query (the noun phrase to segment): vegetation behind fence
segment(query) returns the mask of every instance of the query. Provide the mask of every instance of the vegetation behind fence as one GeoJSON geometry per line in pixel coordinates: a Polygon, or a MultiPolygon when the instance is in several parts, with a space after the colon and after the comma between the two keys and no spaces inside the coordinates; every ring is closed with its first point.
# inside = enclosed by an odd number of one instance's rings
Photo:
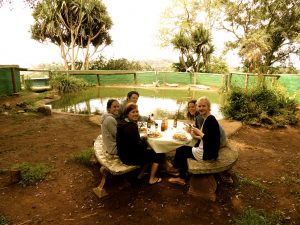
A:
{"type": "MultiPolygon", "coordinates": [[[[99,83],[100,85],[133,84],[141,85],[146,84],[148,85],[158,81],[160,85],[172,84],[185,85],[203,85],[220,88],[223,84],[223,82],[226,82],[225,75],[220,74],[202,73],[195,73],[196,79],[194,80],[193,74],[185,72],[179,72],[143,71],[132,71],[127,74],[111,74],[116,71],[98,71],[102,73],[97,75],[97,71],[78,71],[76,77],[81,78],[88,82],[91,85],[96,85],[99,83]],[[104,74],[106,72],[109,74],[104,74]]],[[[290,96],[296,96],[297,99],[300,100],[300,75],[297,74],[293,75],[280,74],[278,80],[274,83],[277,84],[282,85],[290,96]]],[[[231,81],[231,85],[239,87],[245,87],[246,74],[240,73],[232,73],[231,81]]],[[[248,79],[248,89],[256,86],[258,81],[258,77],[252,74],[248,79]]],[[[265,77],[265,83],[268,85],[272,85],[274,78],[267,75],[265,77]]],[[[73,71],[68,71],[67,74],[73,74],[73,71]]],[[[66,73],[66,71],[59,71],[59,73],[66,73]]],[[[52,71],[56,73],[58,72],[52,71]]]]}

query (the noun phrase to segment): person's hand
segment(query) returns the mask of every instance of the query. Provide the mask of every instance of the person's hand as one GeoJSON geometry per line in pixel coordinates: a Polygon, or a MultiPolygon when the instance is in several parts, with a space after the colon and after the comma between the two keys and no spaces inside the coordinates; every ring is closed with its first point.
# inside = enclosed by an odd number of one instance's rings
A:
{"type": "Polygon", "coordinates": [[[192,127],[191,130],[191,134],[194,138],[199,139],[201,139],[204,135],[204,133],[199,129],[195,127],[192,127]]]}

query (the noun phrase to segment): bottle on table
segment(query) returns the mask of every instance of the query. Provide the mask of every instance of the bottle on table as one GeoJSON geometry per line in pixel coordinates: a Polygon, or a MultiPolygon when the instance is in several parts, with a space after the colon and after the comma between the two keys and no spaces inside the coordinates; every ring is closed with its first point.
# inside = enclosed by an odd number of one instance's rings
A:
{"type": "Polygon", "coordinates": [[[150,118],[153,124],[154,122],[155,124],[155,120],[153,112],[150,117],[150,118]]]}
{"type": "Polygon", "coordinates": [[[152,122],[151,119],[150,115],[149,114],[147,121],[147,128],[150,129],[151,127],[152,122]]]}
{"type": "Polygon", "coordinates": [[[175,115],[175,117],[173,121],[173,128],[177,128],[177,115],[175,115]]]}

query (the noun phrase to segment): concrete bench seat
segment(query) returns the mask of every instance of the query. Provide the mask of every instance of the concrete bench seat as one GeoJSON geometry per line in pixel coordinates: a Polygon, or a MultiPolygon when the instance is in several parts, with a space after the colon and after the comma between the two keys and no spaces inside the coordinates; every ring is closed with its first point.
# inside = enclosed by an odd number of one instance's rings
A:
{"type": "Polygon", "coordinates": [[[130,172],[139,168],[139,166],[133,165],[127,165],[122,163],[118,156],[119,155],[112,155],[106,152],[103,147],[102,135],[99,135],[95,141],[94,144],[95,155],[97,160],[101,165],[100,172],[101,174],[100,183],[97,188],[93,188],[94,193],[100,198],[105,197],[103,196],[109,195],[108,194],[104,188],[104,186],[106,182],[106,178],[108,174],[115,175],[121,175],[130,172]]]}
{"type": "Polygon", "coordinates": [[[205,160],[199,161],[191,159],[188,159],[188,167],[189,173],[196,174],[206,174],[219,173],[230,169],[236,162],[238,158],[238,152],[234,150],[228,145],[219,150],[219,155],[217,160],[209,160],[203,161],[205,160]]]}
{"type": "Polygon", "coordinates": [[[219,156],[217,160],[198,161],[192,159],[188,159],[188,170],[191,175],[191,179],[189,181],[189,188],[188,193],[192,195],[198,196],[214,201],[216,200],[216,196],[215,192],[217,188],[217,183],[215,179],[214,174],[219,173],[230,170],[237,161],[238,159],[238,152],[231,147],[228,143],[227,146],[223,147],[219,150],[219,156]]]}

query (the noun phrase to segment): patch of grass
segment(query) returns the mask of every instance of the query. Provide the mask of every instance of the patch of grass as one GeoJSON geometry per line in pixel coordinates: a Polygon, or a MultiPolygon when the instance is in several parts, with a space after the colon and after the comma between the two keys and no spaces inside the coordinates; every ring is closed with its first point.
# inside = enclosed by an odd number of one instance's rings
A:
{"type": "Polygon", "coordinates": [[[3,174],[9,170],[0,168],[0,174],[3,174]]]}
{"type": "Polygon", "coordinates": [[[48,174],[49,174],[52,169],[50,166],[42,163],[35,163],[37,164],[29,163],[25,162],[25,163],[15,165],[15,166],[12,167],[15,169],[19,169],[21,172],[21,180],[20,182],[24,185],[28,185],[36,183],[36,182],[44,180],[48,174]]]}
{"type": "Polygon", "coordinates": [[[266,188],[263,184],[262,185],[260,181],[256,180],[252,180],[248,178],[244,177],[242,178],[238,178],[238,183],[242,185],[249,185],[254,186],[261,190],[263,193],[266,189],[266,188]]]}
{"type": "Polygon", "coordinates": [[[93,163],[91,160],[94,154],[94,149],[92,148],[88,148],[90,149],[87,149],[81,152],[77,153],[71,155],[71,160],[78,163],[88,167],[90,167],[94,164],[93,163]]]}
{"type": "Polygon", "coordinates": [[[279,215],[274,213],[275,214],[268,214],[262,210],[255,209],[251,208],[250,208],[246,210],[245,210],[242,215],[234,220],[235,223],[233,224],[238,225],[281,225],[284,223],[282,223],[279,215]]]}
{"type": "Polygon", "coordinates": [[[10,222],[4,215],[0,215],[0,225],[9,225],[10,223],[10,222]]]}
{"type": "Polygon", "coordinates": [[[300,184],[300,179],[296,177],[290,176],[285,176],[285,181],[288,183],[300,184]]]}

